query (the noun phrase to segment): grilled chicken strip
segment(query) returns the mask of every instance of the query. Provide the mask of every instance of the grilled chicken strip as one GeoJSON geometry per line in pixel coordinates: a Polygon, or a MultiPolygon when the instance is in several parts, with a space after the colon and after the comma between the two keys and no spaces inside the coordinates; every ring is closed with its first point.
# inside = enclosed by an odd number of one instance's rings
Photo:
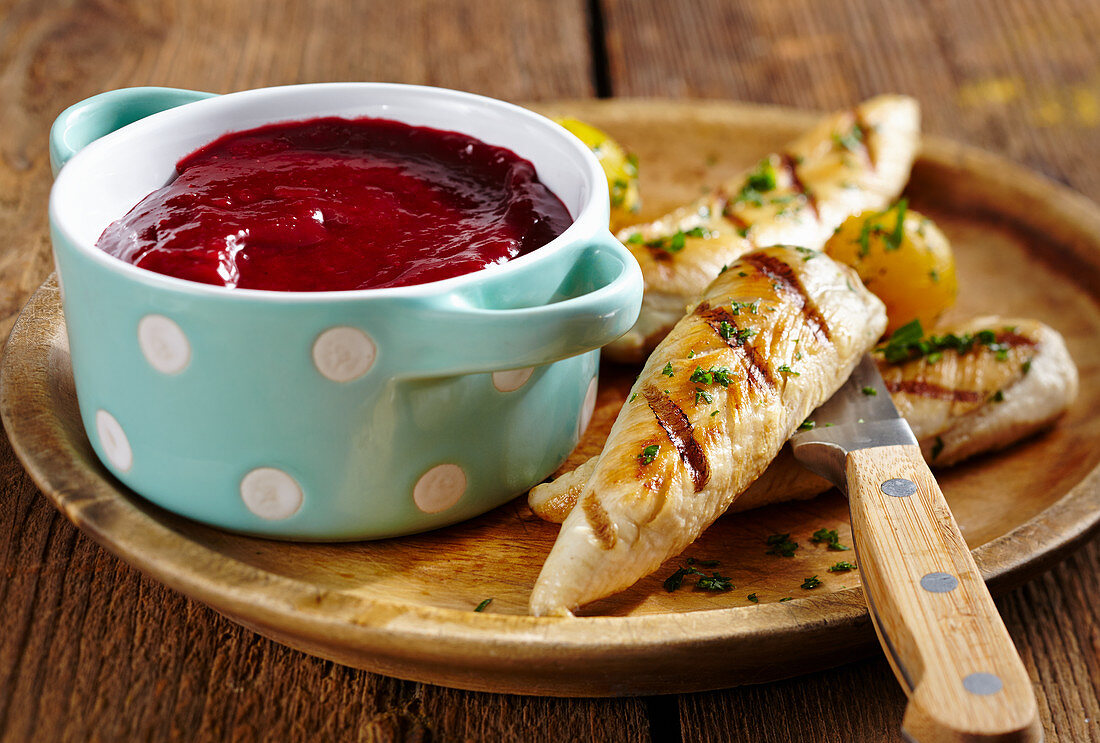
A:
{"type": "MultiPolygon", "coordinates": [[[[945,349],[938,360],[924,356],[895,365],[879,357],[879,367],[900,413],[908,420],[931,466],[949,466],[972,456],[1009,446],[1049,425],[1066,411],[1077,395],[1078,373],[1059,332],[1035,320],[986,316],[936,330],[937,335],[980,338],[984,331],[994,334],[992,343],[975,342],[969,350],[945,349]]],[[[786,446],[767,470],[731,505],[730,513],[778,502],[810,498],[832,487],[829,483],[799,466],[786,446]]],[[[595,456],[572,471],[532,490],[528,500],[533,511],[542,518],[560,524],[572,509],[599,459],[595,456]]]]}
{"type": "Polygon", "coordinates": [[[879,96],[849,110],[830,116],[790,144],[783,152],[769,155],[756,167],[701,198],[653,222],[628,228],[618,234],[640,263],[646,283],[640,318],[632,329],[604,349],[605,355],[615,360],[641,362],[725,266],[755,248],[787,243],[818,250],[846,217],[867,209],[883,209],[897,198],[906,182],[919,144],[919,106],[915,100],[901,96],[879,96]]]}
{"type": "Polygon", "coordinates": [[[578,507],[568,515],[531,595],[530,608],[535,615],[568,615],[571,609],[628,587],[695,540],[766,467],[807,414],[835,392],[886,327],[884,305],[860,283],[852,270],[822,254],[802,248],[774,247],[743,256],[709,286],[700,302],[679,322],[646,363],[610,433],[606,446],[579,496],[578,507]]]}

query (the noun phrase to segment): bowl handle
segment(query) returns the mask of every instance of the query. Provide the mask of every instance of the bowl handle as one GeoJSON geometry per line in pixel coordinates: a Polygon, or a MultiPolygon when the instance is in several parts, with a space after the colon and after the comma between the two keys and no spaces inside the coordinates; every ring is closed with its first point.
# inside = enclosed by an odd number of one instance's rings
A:
{"type": "Polygon", "coordinates": [[[641,305],[643,278],[637,261],[614,236],[607,231],[558,254],[552,262],[538,262],[521,271],[504,272],[498,277],[491,276],[492,268],[486,270],[486,277],[470,291],[445,296],[442,301],[429,306],[409,307],[409,325],[405,337],[410,353],[401,365],[401,377],[420,378],[479,373],[541,365],[597,349],[622,335],[635,324],[641,305]],[[424,327],[436,329],[425,335],[424,327]]]}
{"type": "Polygon", "coordinates": [[[55,176],[64,164],[81,149],[97,139],[138,120],[162,111],[216,95],[211,93],[160,87],[134,87],[110,91],[88,98],[69,107],[59,115],[52,125],[50,135],[50,154],[52,170],[55,176]]]}

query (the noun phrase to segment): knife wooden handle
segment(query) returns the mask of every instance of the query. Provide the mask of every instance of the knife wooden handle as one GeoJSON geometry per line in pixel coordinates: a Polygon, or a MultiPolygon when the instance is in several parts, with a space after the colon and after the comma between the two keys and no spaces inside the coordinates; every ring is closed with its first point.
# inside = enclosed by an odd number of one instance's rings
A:
{"type": "Polygon", "coordinates": [[[936,481],[916,446],[890,446],[857,450],[848,455],[846,463],[852,525],[863,586],[879,637],[895,673],[910,697],[901,729],[916,741],[1040,741],[1042,736],[1032,684],[936,481]]]}

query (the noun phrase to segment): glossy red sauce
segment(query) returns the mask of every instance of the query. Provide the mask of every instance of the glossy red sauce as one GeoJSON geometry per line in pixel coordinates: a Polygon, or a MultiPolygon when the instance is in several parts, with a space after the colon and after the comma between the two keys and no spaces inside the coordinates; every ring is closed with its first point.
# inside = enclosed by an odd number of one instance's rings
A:
{"type": "Polygon", "coordinates": [[[226,135],[179,161],[173,182],[149,195],[99,237],[98,247],[144,269],[198,282],[241,288],[292,291],[350,290],[420,284],[468,273],[530,252],[561,234],[572,221],[564,204],[538,179],[533,165],[512,152],[465,135],[379,119],[322,119],[273,125],[226,135]]]}

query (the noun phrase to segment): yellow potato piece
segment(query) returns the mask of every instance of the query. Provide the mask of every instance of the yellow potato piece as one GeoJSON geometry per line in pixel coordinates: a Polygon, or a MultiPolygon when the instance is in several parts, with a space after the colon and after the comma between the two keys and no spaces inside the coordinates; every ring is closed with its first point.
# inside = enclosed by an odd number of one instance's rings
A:
{"type": "Polygon", "coordinates": [[[886,304],[889,323],[886,332],[890,333],[917,318],[924,327],[932,327],[939,316],[955,302],[958,289],[954,257],[948,240],[930,219],[907,208],[907,201],[903,200],[885,212],[869,211],[849,217],[826,243],[825,252],[833,258],[855,268],[865,285],[886,304]]]}
{"type": "Polygon", "coordinates": [[[611,230],[616,231],[636,221],[635,216],[641,205],[638,183],[638,166],[636,158],[607,134],[594,126],[573,118],[559,118],[554,120],[576,136],[595,154],[603,169],[608,181],[611,206],[611,230]]]}

